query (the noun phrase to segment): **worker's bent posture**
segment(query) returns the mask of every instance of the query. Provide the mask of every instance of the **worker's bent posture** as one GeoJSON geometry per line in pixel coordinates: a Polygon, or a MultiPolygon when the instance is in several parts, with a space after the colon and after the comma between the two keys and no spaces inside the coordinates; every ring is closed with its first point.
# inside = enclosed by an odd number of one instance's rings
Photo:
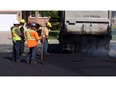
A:
{"type": "Polygon", "coordinates": [[[36,63],[35,59],[36,57],[36,52],[38,48],[37,45],[38,47],[38,40],[42,39],[42,37],[39,37],[37,32],[36,31],[36,23],[32,23],[31,25],[31,29],[29,29],[29,30],[25,32],[25,36],[27,41],[27,45],[29,49],[30,49],[28,58],[27,59],[27,63],[36,63]]]}

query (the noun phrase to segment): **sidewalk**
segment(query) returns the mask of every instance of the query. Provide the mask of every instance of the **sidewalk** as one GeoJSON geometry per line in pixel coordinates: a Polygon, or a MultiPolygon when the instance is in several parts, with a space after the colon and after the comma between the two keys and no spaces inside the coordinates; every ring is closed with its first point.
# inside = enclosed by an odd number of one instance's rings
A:
{"type": "MultiPolygon", "coordinates": [[[[11,32],[9,31],[0,31],[0,38],[1,40],[0,45],[7,44],[12,44],[11,36],[11,32]]],[[[58,40],[54,39],[50,39],[52,40],[49,40],[49,44],[52,44],[59,43],[58,40]]]]}
{"type": "Polygon", "coordinates": [[[11,36],[11,32],[9,31],[0,31],[0,36],[1,42],[0,40],[0,45],[7,44],[12,44],[11,36]]]}

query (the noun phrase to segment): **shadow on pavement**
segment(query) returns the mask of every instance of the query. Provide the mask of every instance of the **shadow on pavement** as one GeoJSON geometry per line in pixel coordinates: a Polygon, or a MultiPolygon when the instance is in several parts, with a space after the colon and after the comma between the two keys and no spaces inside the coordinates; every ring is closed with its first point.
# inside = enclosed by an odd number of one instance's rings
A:
{"type": "Polygon", "coordinates": [[[62,47],[58,44],[49,44],[48,47],[48,52],[51,53],[55,53],[59,54],[62,53],[61,48],[62,47]]]}
{"type": "Polygon", "coordinates": [[[12,61],[12,57],[5,57],[3,58],[11,61],[12,61]]]}
{"type": "MultiPolygon", "coordinates": [[[[106,55],[107,56],[103,55],[103,56],[99,54],[95,55],[87,54],[89,53],[85,53],[77,54],[79,53],[62,54],[59,44],[49,44],[49,50],[50,54],[48,55],[44,55],[44,60],[45,64],[43,65],[39,63],[35,64],[27,64],[26,61],[26,56],[21,56],[21,61],[20,63],[16,63],[12,62],[12,58],[11,53],[9,50],[13,47],[4,45],[6,46],[2,49],[8,49],[7,52],[0,52],[0,66],[1,70],[0,71],[0,75],[4,75],[9,76],[7,75],[29,76],[116,76],[116,59],[114,58],[112,58],[106,55]]],[[[40,59],[40,56],[37,56],[37,61],[41,60],[40,59]]],[[[26,51],[28,54],[27,50],[26,51]]]]}

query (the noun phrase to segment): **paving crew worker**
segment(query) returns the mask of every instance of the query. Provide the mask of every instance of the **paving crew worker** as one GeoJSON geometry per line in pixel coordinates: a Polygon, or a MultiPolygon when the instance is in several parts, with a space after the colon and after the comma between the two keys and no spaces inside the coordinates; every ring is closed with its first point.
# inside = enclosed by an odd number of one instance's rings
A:
{"type": "Polygon", "coordinates": [[[20,55],[24,55],[24,47],[25,41],[24,28],[25,21],[26,20],[22,19],[20,21],[20,26],[19,27],[21,34],[21,40],[20,51],[20,55]]]}
{"type": "Polygon", "coordinates": [[[37,27],[36,27],[38,35],[41,36],[42,30],[40,27],[42,27],[41,24],[36,23],[37,25],[37,27]]]}
{"type": "Polygon", "coordinates": [[[46,23],[46,27],[50,30],[52,27],[51,23],[49,21],[46,23]]]}
{"type": "MultiPolygon", "coordinates": [[[[13,25],[10,29],[11,33],[12,36],[12,29],[17,25],[13,23],[13,25]]],[[[13,40],[12,41],[13,43],[13,40]]]]}
{"type": "Polygon", "coordinates": [[[20,48],[21,36],[20,38],[21,34],[21,33],[19,29],[19,22],[16,20],[14,23],[14,25],[11,30],[12,37],[13,45],[13,61],[19,62],[20,60],[20,48]]]}
{"type": "Polygon", "coordinates": [[[48,51],[48,42],[49,30],[47,27],[42,27],[44,26],[40,27],[39,26],[39,30],[41,30],[41,36],[43,37],[42,41],[43,39],[42,43],[44,44],[44,54],[49,54],[48,51]]]}
{"type": "Polygon", "coordinates": [[[31,25],[31,29],[30,29],[25,32],[25,36],[27,41],[27,45],[30,50],[29,53],[29,57],[27,59],[27,63],[36,63],[35,59],[37,50],[38,49],[37,45],[38,47],[38,40],[42,39],[42,37],[39,37],[37,32],[36,31],[36,23],[32,23],[31,25]]]}

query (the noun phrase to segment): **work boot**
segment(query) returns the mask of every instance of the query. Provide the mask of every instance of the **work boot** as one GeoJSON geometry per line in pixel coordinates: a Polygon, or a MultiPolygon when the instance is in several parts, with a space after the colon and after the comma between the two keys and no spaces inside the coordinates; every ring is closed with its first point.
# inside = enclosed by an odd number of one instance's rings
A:
{"type": "Polygon", "coordinates": [[[26,56],[27,55],[23,53],[22,56],[26,56]]]}
{"type": "Polygon", "coordinates": [[[36,62],[37,61],[33,60],[32,59],[31,64],[35,64],[36,62]]]}
{"type": "Polygon", "coordinates": [[[25,61],[28,63],[26,64],[31,64],[31,61],[27,61],[29,60],[25,61]]]}
{"type": "Polygon", "coordinates": [[[20,59],[17,59],[16,62],[20,62],[20,59]]]}

